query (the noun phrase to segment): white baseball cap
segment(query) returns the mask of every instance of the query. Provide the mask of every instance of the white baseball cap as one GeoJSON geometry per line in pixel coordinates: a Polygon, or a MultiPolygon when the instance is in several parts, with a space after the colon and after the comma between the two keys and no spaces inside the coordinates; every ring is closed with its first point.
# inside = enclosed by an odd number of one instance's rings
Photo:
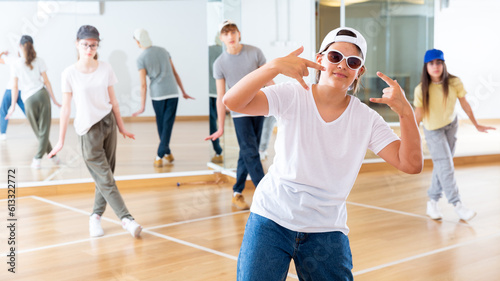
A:
{"type": "Polygon", "coordinates": [[[237,26],[236,23],[231,20],[226,20],[221,24],[220,24],[219,28],[219,32],[221,32],[224,27],[228,25],[233,25],[237,26]]]}
{"type": "Polygon", "coordinates": [[[139,28],[134,31],[134,38],[140,43],[142,47],[147,48],[151,46],[152,44],[151,40],[148,33],[145,29],[139,28]]]}
{"type": "Polygon", "coordinates": [[[346,42],[351,43],[359,47],[361,51],[363,59],[366,61],[367,45],[366,41],[362,34],[356,30],[352,28],[346,27],[339,27],[329,32],[325,37],[322,42],[319,52],[323,52],[330,43],[337,42],[346,42]],[[351,31],[355,36],[343,35],[338,35],[338,33],[343,30],[351,31]]]}

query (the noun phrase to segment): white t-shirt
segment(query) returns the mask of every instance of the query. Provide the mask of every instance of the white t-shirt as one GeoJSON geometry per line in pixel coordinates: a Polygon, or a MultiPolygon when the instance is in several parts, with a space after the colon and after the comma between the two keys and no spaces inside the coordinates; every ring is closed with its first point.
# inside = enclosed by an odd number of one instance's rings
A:
{"type": "Polygon", "coordinates": [[[117,79],[113,70],[109,64],[100,60],[98,67],[94,72],[86,74],[81,72],[76,69],[76,64],[69,66],[62,72],[61,87],[62,92],[71,92],[75,102],[76,108],[74,123],[75,130],[78,135],[83,135],[87,133],[90,128],[104,117],[111,112],[112,108],[108,91],[108,87],[116,84],[117,79]]]}
{"type": "Polygon", "coordinates": [[[13,65],[13,71],[12,78],[17,77],[18,79],[18,86],[22,93],[22,99],[24,103],[34,94],[44,87],[43,79],[40,73],[46,72],[47,70],[45,62],[40,58],[36,57],[32,62],[33,69],[27,66],[24,58],[17,60],[13,65]]]}
{"type": "Polygon", "coordinates": [[[389,144],[399,139],[382,117],[356,98],[351,96],[348,107],[336,120],[327,123],[321,117],[315,103],[311,90],[305,90],[299,83],[286,83],[263,88],[269,102],[269,115],[277,118],[278,130],[275,146],[276,155],[273,163],[268,172],[259,184],[254,195],[251,211],[272,220],[280,225],[293,231],[314,233],[321,232],[340,231],[347,235],[349,230],[346,223],[347,219],[346,200],[354,184],[366,152],[367,148],[377,153],[389,144]]]}
{"type": "Polygon", "coordinates": [[[20,59],[16,54],[16,56],[12,55],[8,55],[3,57],[4,60],[6,65],[8,65],[10,69],[10,77],[6,86],[5,90],[11,90],[13,85],[14,67],[15,63],[20,59]]]}

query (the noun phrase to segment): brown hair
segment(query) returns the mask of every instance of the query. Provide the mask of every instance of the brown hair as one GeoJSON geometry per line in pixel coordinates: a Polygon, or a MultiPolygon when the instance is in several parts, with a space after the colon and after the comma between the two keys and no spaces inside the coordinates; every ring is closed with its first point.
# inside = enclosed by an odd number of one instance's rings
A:
{"type": "Polygon", "coordinates": [[[221,29],[220,33],[223,34],[227,33],[231,31],[232,31],[236,30],[235,31],[239,32],[239,31],[238,27],[234,24],[228,24],[226,25],[221,29]]]}
{"type": "MultiPolygon", "coordinates": [[[[366,71],[362,71],[360,75],[355,79],[351,85],[350,84],[349,91],[350,89],[355,96],[361,84],[360,79],[366,71]]],[[[352,31],[346,30],[341,30],[336,34],[339,35],[344,35],[353,37],[357,37],[356,36],[352,31]]],[[[321,71],[320,70],[316,70],[316,78],[315,83],[316,85],[319,81],[320,75],[321,75],[321,71]]],[[[327,50],[334,42],[331,42],[331,43],[327,45],[324,49],[325,50],[320,50],[320,54],[327,50]]],[[[357,49],[362,57],[362,53],[360,48],[356,45],[355,45],[357,49]]],[[[361,70],[364,66],[363,66],[359,69],[361,70]]]]}
{"type": "Polygon", "coordinates": [[[25,42],[22,49],[25,58],[25,62],[28,67],[32,70],[33,68],[32,62],[36,59],[36,51],[35,51],[32,43],[30,42],[25,42]]]}
{"type": "MultiPolygon", "coordinates": [[[[427,66],[429,62],[424,64],[421,79],[422,100],[423,102],[424,115],[428,115],[429,111],[429,87],[431,82],[431,78],[427,70],[427,66]]],[[[449,92],[449,79],[457,77],[449,73],[448,73],[446,65],[444,61],[442,61],[443,65],[443,72],[441,78],[442,83],[444,104],[446,105],[447,100],[449,92]]]]}

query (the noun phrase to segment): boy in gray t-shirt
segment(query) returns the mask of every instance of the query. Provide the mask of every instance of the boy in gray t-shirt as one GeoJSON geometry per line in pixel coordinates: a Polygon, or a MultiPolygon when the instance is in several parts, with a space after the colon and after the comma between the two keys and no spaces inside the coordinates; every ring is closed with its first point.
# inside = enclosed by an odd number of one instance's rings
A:
{"type": "Polygon", "coordinates": [[[174,162],[174,158],[170,151],[169,144],[175,118],[178,101],[178,93],[177,86],[181,89],[184,99],[195,99],[186,94],[179,76],[176,71],[169,53],[167,50],[161,47],[153,46],[146,29],[137,29],[134,33],[134,38],[139,47],[143,50],[137,61],[141,86],[141,108],[131,116],[136,116],[144,112],[147,92],[147,81],[146,76],[150,78],[150,94],[155,113],[158,132],[160,139],[156,158],[154,162],[154,167],[162,167],[165,159],[168,163],[174,162]]]}
{"type": "MultiPolygon", "coordinates": [[[[226,50],[215,60],[213,68],[214,78],[216,79],[217,97],[217,110],[219,123],[219,127],[217,131],[205,139],[215,140],[220,137],[224,133],[225,114],[226,108],[222,102],[222,99],[226,91],[226,85],[230,88],[246,75],[255,70],[266,63],[265,57],[259,48],[245,44],[240,44],[241,35],[235,23],[231,21],[227,20],[222,25],[220,29],[220,39],[225,44],[226,50]]],[[[237,167],[237,178],[233,190],[232,205],[239,209],[250,209],[241,193],[244,188],[248,173],[256,187],[264,175],[263,169],[258,151],[264,117],[262,116],[252,116],[235,112],[231,112],[240,149],[237,167]]],[[[271,81],[267,84],[272,85],[274,81],[271,81]]]]}

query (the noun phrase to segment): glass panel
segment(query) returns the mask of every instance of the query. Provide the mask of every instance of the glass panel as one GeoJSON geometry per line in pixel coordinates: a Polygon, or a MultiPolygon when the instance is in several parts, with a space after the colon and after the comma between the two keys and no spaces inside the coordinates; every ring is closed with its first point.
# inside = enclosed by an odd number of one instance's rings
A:
{"type": "Polygon", "coordinates": [[[382,97],[382,90],[387,85],[375,75],[377,71],[381,71],[398,82],[404,90],[409,101],[413,102],[413,90],[420,82],[420,77],[423,64],[422,60],[425,51],[433,46],[434,14],[434,0],[389,0],[379,1],[375,0],[351,4],[346,0],[346,26],[352,27],[360,31],[365,37],[368,43],[368,48],[366,62],[367,71],[361,80],[363,87],[358,93],[359,98],[382,115],[387,122],[398,122],[398,116],[386,105],[375,104],[368,101],[370,97],[382,97]]]}
{"type": "MultiPolygon", "coordinates": [[[[404,90],[409,101],[413,103],[413,90],[419,84],[421,72],[423,65],[422,59],[425,51],[433,47],[434,13],[434,0],[345,0],[345,18],[346,26],[359,30],[366,38],[368,45],[366,64],[367,71],[361,80],[363,86],[357,94],[360,99],[381,114],[387,122],[398,122],[398,116],[387,106],[369,102],[369,97],[382,97],[382,89],[386,87],[385,82],[376,76],[376,72],[380,71],[397,80],[404,90]]],[[[318,9],[319,15],[317,23],[317,47],[330,30],[340,26],[341,13],[340,0],[320,0],[318,9]]]]}

